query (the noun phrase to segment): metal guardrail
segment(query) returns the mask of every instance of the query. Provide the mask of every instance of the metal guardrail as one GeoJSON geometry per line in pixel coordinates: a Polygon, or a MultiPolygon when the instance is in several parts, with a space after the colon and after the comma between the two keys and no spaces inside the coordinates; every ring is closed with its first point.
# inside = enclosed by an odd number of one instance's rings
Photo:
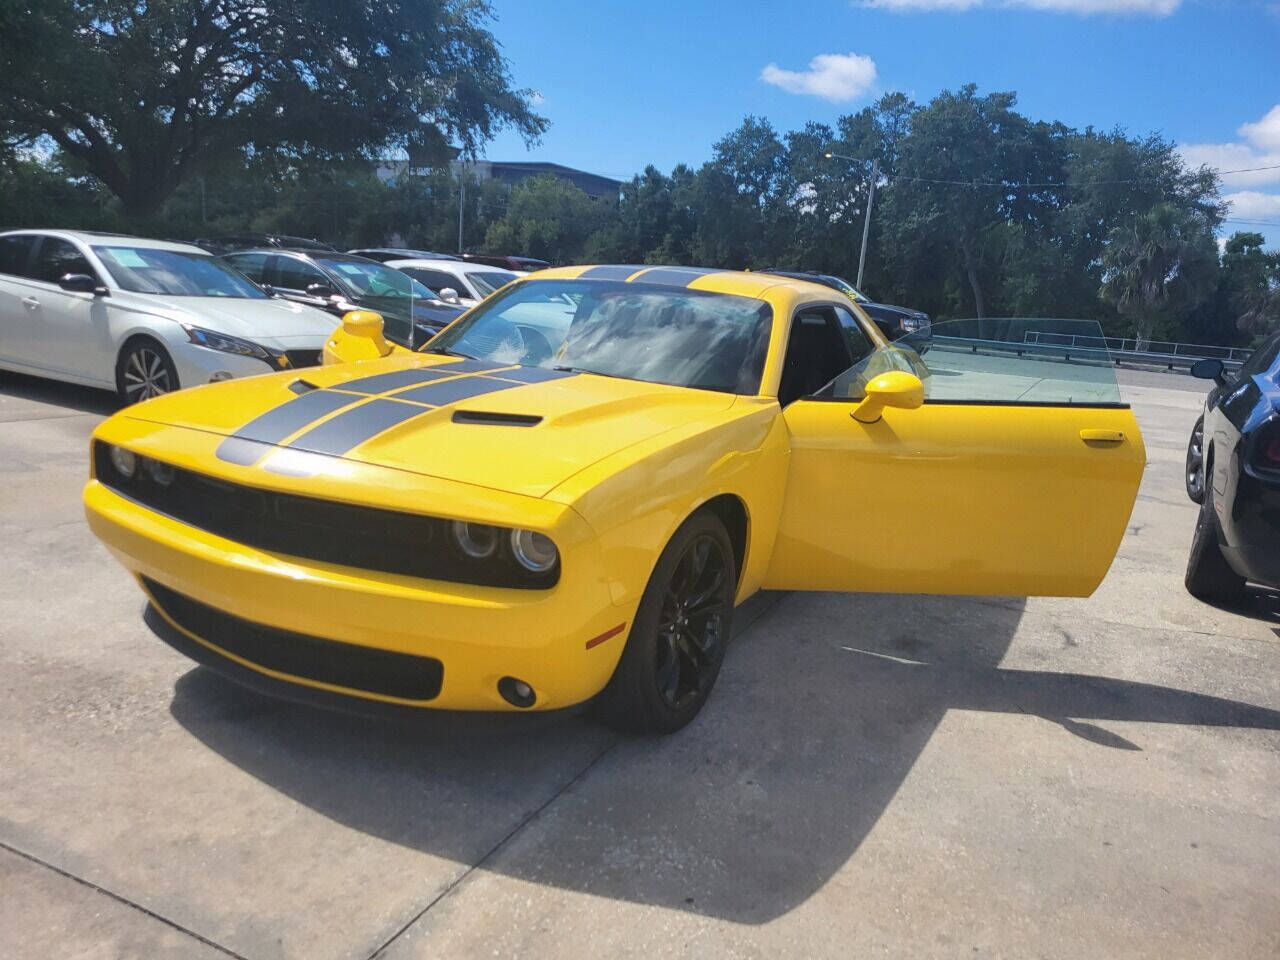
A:
{"type": "MultiPolygon", "coordinates": [[[[1066,361],[1120,365],[1125,362],[1150,366],[1163,366],[1170,370],[1190,367],[1199,359],[1220,359],[1228,370],[1238,370],[1252,351],[1244,348],[1213,347],[1209,346],[1198,348],[1208,351],[1218,351],[1226,355],[1181,353],[1175,350],[1137,349],[1138,342],[1132,339],[1098,337],[1026,331],[1023,342],[934,335],[932,344],[951,349],[967,350],[973,353],[986,352],[1013,353],[1020,357],[1060,358],[1066,361]]],[[[1147,347],[1166,347],[1193,349],[1192,345],[1154,342],[1147,347]]]]}

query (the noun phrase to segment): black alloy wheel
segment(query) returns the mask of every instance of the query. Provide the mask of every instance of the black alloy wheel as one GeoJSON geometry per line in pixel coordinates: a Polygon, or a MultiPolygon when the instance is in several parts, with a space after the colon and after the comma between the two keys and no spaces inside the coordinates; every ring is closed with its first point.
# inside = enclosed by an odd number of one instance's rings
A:
{"type": "Polygon", "coordinates": [[[140,338],[129,343],[121,353],[116,368],[117,391],[124,402],[130,404],[137,403],[178,389],[178,379],[176,369],[167,351],[155,340],[140,338]]]}
{"type": "Polygon", "coordinates": [[[1196,503],[1202,503],[1204,499],[1205,483],[1203,449],[1204,417],[1200,416],[1193,429],[1187,448],[1185,476],[1187,493],[1190,499],[1196,503]]]}
{"type": "Polygon", "coordinates": [[[723,661],[731,631],[737,572],[734,552],[723,523],[709,512],[695,514],[677,531],[659,559],[645,591],[615,673],[594,706],[601,719],[618,730],[640,733],[673,733],[695,717],[708,698],[723,661]]]}

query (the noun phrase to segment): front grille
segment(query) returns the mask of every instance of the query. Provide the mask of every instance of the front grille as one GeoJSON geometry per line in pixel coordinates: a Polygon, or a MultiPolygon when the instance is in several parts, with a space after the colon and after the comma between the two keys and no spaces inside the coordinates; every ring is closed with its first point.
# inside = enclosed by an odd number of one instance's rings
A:
{"type": "Polygon", "coordinates": [[[232,541],[275,553],[357,568],[452,582],[523,589],[548,589],[559,580],[560,564],[543,574],[526,573],[515,565],[504,537],[500,552],[492,561],[476,562],[459,551],[450,533],[450,520],[271,491],[235,484],[173,466],[168,484],[158,483],[143,462],[132,479],[124,479],[111,464],[108,445],[98,441],[94,446],[96,477],[108,487],[138,503],[181,522],[232,541]]]}
{"type": "Polygon", "coordinates": [[[154,602],[174,623],[204,641],[260,667],[302,679],[324,683],[356,691],[416,701],[430,701],[440,694],[444,665],[437,659],[354,645],[272,628],[228,614],[144,578],[144,584],[154,602]]]}
{"type": "Polygon", "coordinates": [[[305,350],[298,349],[284,351],[291,368],[299,368],[317,366],[322,363],[322,354],[320,350],[305,350]]]}

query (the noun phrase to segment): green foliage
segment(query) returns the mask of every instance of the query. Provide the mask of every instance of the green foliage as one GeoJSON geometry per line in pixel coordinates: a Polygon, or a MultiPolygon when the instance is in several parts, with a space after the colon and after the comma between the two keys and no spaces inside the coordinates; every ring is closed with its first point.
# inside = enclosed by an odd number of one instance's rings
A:
{"type": "Polygon", "coordinates": [[[0,140],[9,145],[47,140],[114,193],[130,216],[146,221],[196,171],[208,173],[219,164],[267,155],[290,165],[312,158],[349,161],[388,146],[404,148],[420,162],[442,162],[454,143],[470,154],[502,127],[512,126],[534,141],[547,124],[531,110],[529,92],[513,89],[505,60],[486,25],[492,14],[483,0],[405,0],[396,4],[364,0],[161,0],[140,4],[101,0],[43,0],[37,13],[19,0],[0,0],[0,74],[10,79],[0,103],[0,140]]]}

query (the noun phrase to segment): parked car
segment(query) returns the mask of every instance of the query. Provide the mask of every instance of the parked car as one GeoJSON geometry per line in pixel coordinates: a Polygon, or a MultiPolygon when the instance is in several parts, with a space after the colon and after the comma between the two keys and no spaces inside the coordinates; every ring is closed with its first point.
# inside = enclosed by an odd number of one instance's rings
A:
{"type": "Polygon", "coordinates": [[[1203,359],[1192,366],[1192,375],[1216,382],[1206,399],[1203,413],[1193,427],[1186,455],[1186,485],[1189,498],[1201,504],[1185,577],[1186,588],[1194,596],[1213,603],[1234,603],[1243,598],[1247,580],[1280,588],[1280,333],[1265,341],[1234,375],[1226,371],[1221,360],[1203,359]]]}
{"type": "Polygon", "coordinates": [[[458,260],[462,258],[451,254],[408,248],[363,248],[346,251],[352,255],[359,256],[385,263],[392,260],[409,259],[458,260]]]}
{"type": "Polygon", "coordinates": [[[874,302],[851,284],[837,276],[813,272],[789,271],[768,268],[760,272],[818,283],[838,290],[850,297],[868,314],[887,339],[892,342],[903,341],[922,356],[932,345],[931,321],[928,314],[914,309],[874,302]]]}
{"type": "Polygon", "coordinates": [[[335,251],[334,247],[320,240],[274,234],[243,234],[199,239],[192,242],[211,253],[222,254],[245,249],[263,247],[275,247],[314,251],[335,251]]]}
{"type": "Polygon", "coordinates": [[[223,259],[257,283],[286,299],[327,310],[338,316],[357,309],[371,310],[383,315],[386,338],[403,346],[421,344],[452,322],[462,311],[460,307],[440,301],[435,294],[407,276],[376,261],[343,253],[280,248],[241,251],[224,255],[223,259]],[[414,317],[414,334],[410,335],[410,311],[414,317]]]}
{"type": "Polygon", "coordinates": [[[1146,459],[1139,426],[1126,405],[1079,398],[1076,365],[1062,363],[1058,387],[1047,375],[1034,401],[999,399],[1005,378],[989,374],[1017,357],[989,357],[975,375],[946,377],[946,396],[925,398],[927,385],[900,365],[904,351],[884,345],[845,297],[819,286],[743,273],[662,267],[599,266],[554,269],[522,277],[475,307],[420,351],[160,398],[99,424],[92,441],[93,474],[83,494],[91,528],[138,578],[152,605],[149,622],[164,641],[242,682],[282,695],[369,709],[546,710],[590,701],[604,720],[627,731],[672,732],[694,718],[710,694],[731,636],[735,606],[760,589],[1007,595],[1089,595],[1103,579],[1127,527],[1146,459]]]}
{"type": "Polygon", "coordinates": [[[319,363],[323,346],[335,328],[334,318],[321,311],[271,298],[231,267],[196,246],[117,235],[55,230],[0,233],[0,367],[57,379],[116,390],[123,400],[133,402],[188,386],[319,363]]]}
{"type": "Polygon", "coordinates": [[[531,272],[545,269],[551,266],[549,262],[534,258],[526,257],[467,253],[462,255],[462,259],[469,262],[520,272],[531,272]]]}
{"type": "Polygon", "coordinates": [[[516,279],[520,273],[457,260],[452,261],[424,259],[387,260],[388,266],[406,273],[446,302],[458,302],[466,306],[472,306],[516,279]]]}

